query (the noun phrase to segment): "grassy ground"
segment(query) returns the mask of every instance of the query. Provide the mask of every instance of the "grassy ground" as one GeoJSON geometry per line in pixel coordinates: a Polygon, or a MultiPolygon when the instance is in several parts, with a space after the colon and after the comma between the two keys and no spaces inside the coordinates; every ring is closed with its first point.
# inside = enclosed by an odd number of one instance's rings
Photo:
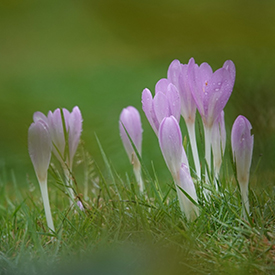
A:
{"type": "MultiPolygon", "coordinates": [[[[274,273],[274,168],[273,161],[275,157],[274,90],[275,52],[275,2],[270,0],[264,1],[186,1],[159,1],[157,6],[154,1],[61,1],[0,1],[0,109],[0,216],[1,222],[0,267],[3,274],[17,270],[27,274],[33,274],[38,270],[59,274],[63,272],[74,273],[93,269],[95,273],[129,274],[206,273],[274,273]],[[170,175],[162,158],[158,142],[145,117],[141,112],[143,127],[143,161],[153,180],[147,174],[147,197],[142,197],[137,193],[130,166],[118,134],[118,120],[121,109],[131,104],[141,111],[141,94],[146,86],[153,91],[155,83],[166,74],[170,62],[176,58],[185,64],[192,55],[198,63],[206,61],[216,70],[229,58],[235,63],[237,72],[234,90],[225,111],[228,140],[234,119],[240,114],[245,115],[252,124],[255,141],[251,180],[251,195],[252,219],[248,223],[242,220],[240,199],[229,160],[228,147],[221,184],[222,188],[221,194],[214,194],[208,203],[200,197],[201,215],[194,223],[188,224],[180,213],[170,175]],[[88,195],[84,198],[87,204],[87,211],[77,213],[69,208],[67,199],[56,176],[51,175],[49,184],[52,209],[56,226],[59,230],[53,240],[48,236],[39,189],[27,151],[27,130],[32,121],[32,114],[38,110],[46,113],[59,107],[71,108],[76,105],[81,109],[84,120],[82,138],[85,155],[80,148],[74,170],[79,188],[77,192],[85,195],[85,181],[90,183],[88,195]],[[113,177],[103,158],[94,134],[98,136],[110,161],[113,177]],[[161,190],[161,196],[154,191],[156,184],[152,162],[154,166],[161,190]],[[87,156],[87,152],[92,155],[92,165],[87,156]]],[[[186,135],[185,125],[181,120],[182,132],[186,135]]]]}
{"type": "Polygon", "coordinates": [[[241,211],[242,206],[238,189],[233,175],[228,175],[225,168],[219,182],[219,192],[212,190],[210,201],[206,200],[202,194],[203,186],[200,182],[195,183],[199,198],[200,216],[193,222],[188,222],[180,211],[173,182],[160,183],[156,176],[152,178],[144,166],[146,193],[141,196],[132,177],[121,178],[111,166],[103,152],[103,158],[108,172],[104,176],[87,152],[81,150],[82,162],[80,166],[86,176],[86,182],[75,182],[75,190],[77,195],[83,202],[86,211],[81,211],[75,205],[71,208],[57,164],[51,164],[49,185],[52,210],[57,234],[50,234],[47,228],[39,190],[36,183],[30,182],[28,191],[18,188],[15,177],[12,186],[7,185],[5,176],[1,178],[0,206],[1,220],[0,270],[1,274],[73,274],[207,274],[272,274],[275,270],[275,245],[274,224],[275,194],[274,189],[258,190],[250,189],[251,216],[248,221],[244,220],[241,211]],[[85,196],[85,187],[89,182],[89,191],[85,196]]]}

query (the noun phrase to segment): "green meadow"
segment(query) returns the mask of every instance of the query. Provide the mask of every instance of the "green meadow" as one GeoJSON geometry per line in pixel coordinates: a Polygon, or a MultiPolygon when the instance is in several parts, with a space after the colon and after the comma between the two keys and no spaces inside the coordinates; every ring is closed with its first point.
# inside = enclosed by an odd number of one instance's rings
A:
{"type": "MultiPolygon", "coordinates": [[[[274,179],[275,152],[275,2],[271,0],[193,1],[176,0],[144,1],[108,0],[104,1],[2,0],[0,4],[0,153],[0,274],[63,274],[76,274],[81,271],[85,274],[271,274],[275,271],[274,179]],[[221,194],[214,194],[210,202],[201,198],[201,216],[193,223],[187,222],[180,212],[171,176],[164,162],[157,139],[142,110],[141,95],[144,88],[149,88],[154,94],[154,86],[160,78],[166,77],[168,66],[175,58],[186,64],[192,56],[198,64],[206,61],[215,70],[221,67],[226,60],[231,59],[236,67],[236,80],[232,94],[225,108],[225,120],[227,132],[227,146],[220,180],[221,194]],[[60,187],[62,179],[57,162],[53,161],[48,184],[54,221],[58,230],[54,236],[48,233],[38,184],[27,148],[27,135],[34,111],[47,112],[63,107],[71,111],[74,106],[79,106],[83,117],[83,129],[80,146],[75,158],[74,173],[77,184],[76,192],[83,195],[86,181],[88,185],[87,212],[70,209],[66,196],[60,187]],[[240,114],[246,116],[252,124],[254,137],[254,147],[250,181],[251,219],[245,222],[240,214],[241,203],[232,167],[230,151],[230,132],[235,118],[240,114]],[[121,110],[131,104],[140,111],[143,128],[143,144],[142,149],[143,171],[148,193],[144,197],[138,194],[132,169],[119,136],[118,121],[121,110]]],[[[197,113],[197,137],[201,161],[204,153],[202,126],[197,113]]],[[[186,137],[187,156],[191,156],[187,133],[183,119],[181,119],[182,134],[186,137]]]]}

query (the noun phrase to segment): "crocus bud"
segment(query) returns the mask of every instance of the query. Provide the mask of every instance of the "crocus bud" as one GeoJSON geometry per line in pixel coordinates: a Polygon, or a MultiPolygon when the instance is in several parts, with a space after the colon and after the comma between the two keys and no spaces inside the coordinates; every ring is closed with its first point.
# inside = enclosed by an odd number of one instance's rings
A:
{"type": "Polygon", "coordinates": [[[180,99],[178,91],[176,87],[166,79],[162,79],[157,82],[155,89],[155,96],[153,99],[151,92],[147,88],[143,90],[142,97],[142,107],[145,114],[150,124],[157,135],[158,135],[159,127],[161,122],[164,118],[173,115],[179,122],[180,118],[180,99]]]}
{"type": "MultiPolygon", "coordinates": [[[[47,118],[43,113],[39,112],[34,113],[33,118],[35,122],[39,120],[44,122],[47,125],[53,147],[52,145],[52,150],[57,159],[59,160],[63,168],[66,180],[68,186],[72,186],[70,173],[72,169],[73,163],[73,158],[75,154],[77,147],[79,143],[80,137],[82,130],[82,116],[80,111],[77,106],[73,108],[71,114],[67,109],[63,108],[62,110],[64,117],[64,122],[62,116],[61,109],[57,109],[53,112],[49,110],[47,118]],[[68,140],[68,151],[65,152],[66,146],[66,136],[68,140]]],[[[74,194],[72,188],[67,188],[70,194],[70,198],[71,204],[73,203],[72,198],[73,200],[74,194]]]]}
{"type": "Polygon", "coordinates": [[[182,163],[189,167],[187,159],[182,143],[182,136],[180,128],[177,120],[172,116],[163,119],[160,126],[159,133],[159,142],[162,153],[167,166],[171,173],[174,179],[179,177],[179,171],[182,163]]]}
{"type": "Polygon", "coordinates": [[[224,154],[226,142],[226,132],[224,118],[224,111],[221,112],[221,113],[215,121],[213,125],[212,132],[212,145],[213,157],[214,163],[215,177],[218,177],[219,172],[222,161],[222,158],[224,154]]]}
{"type": "Polygon", "coordinates": [[[250,134],[252,127],[250,123],[245,117],[240,115],[238,116],[233,125],[231,133],[231,143],[232,147],[233,159],[236,164],[237,177],[240,187],[243,202],[246,208],[246,210],[249,214],[248,188],[250,167],[252,159],[253,146],[254,142],[254,136],[250,134]]]}
{"type": "Polygon", "coordinates": [[[50,136],[47,125],[42,120],[38,120],[30,125],[28,132],[28,146],[29,154],[33,164],[39,182],[43,182],[47,180],[47,171],[49,166],[51,155],[52,145],[50,136]]]}
{"type": "Polygon", "coordinates": [[[38,179],[41,191],[46,217],[48,227],[53,231],[55,230],[52,218],[49,201],[47,186],[47,173],[50,161],[51,155],[52,145],[51,138],[49,133],[47,124],[42,120],[36,119],[34,123],[31,124],[28,131],[28,148],[30,157],[34,167],[37,178],[38,179]]]}
{"type": "MultiPolygon", "coordinates": [[[[67,123],[68,131],[69,154],[70,159],[69,160],[69,167],[72,168],[73,158],[77,149],[79,143],[80,137],[82,130],[82,116],[80,110],[76,105],[72,110],[71,114],[70,112],[67,118],[65,115],[65,119],[67,123]]],[[[64,114],[66,113],[64,108],[63,110],[64,114]]]]}
{"type": "Polygon", "coordinates": [[[140,163],[128,136],[129,135],[139,154],[141,157],[142,135],[142,127],[139,113],[137,109],[131,106],[123,109],[120,115],[119,123],[120,135],[126,152],[128,156],[130,161],[133,165],[133,168],[136,178],[138,184],[141,192],[143,193],[144,187],[141,175],[141,168],[140,163]]]}
{"type": "MultiPolygon", "coordinates": [[[[160,125],[159,134],[159,142],[161,150],[167,166],[171,173],[174,181],[176,185],[183,189],[196,203],[197,201],[197,197],[195,189],[194,184],[190,175],[187,157],[186,156],[185,151],[182,145],[182,137],[179,125],[177,120],[172,116],[163,119],[160,125]]],[[[198,209],[181,190],[177,186],[177,193],[181,210],[186,216],[188,220],[193,220],[198,214],[198,209]]]]}

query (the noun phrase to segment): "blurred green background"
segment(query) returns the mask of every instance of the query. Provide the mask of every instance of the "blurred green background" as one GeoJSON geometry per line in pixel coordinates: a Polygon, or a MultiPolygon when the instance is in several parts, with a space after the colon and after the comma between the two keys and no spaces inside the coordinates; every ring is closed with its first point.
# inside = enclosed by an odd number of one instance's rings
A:
{"type": "Polygon", "coordinates": [[[26,183],[26,174],[35,175],[27,152],[27,130],[32,121],[32,114],[38,110],[46,113],[59,107],[64,107],[70,110],[77,104],[81,110],[84,119],[82,138],[87,149],[97,162],[102,166],[102,159],[93,133],[97,134],[108,157],[121,175],[127,172],[131,173],[131,168],[119,137],[118,120],[121,109],[131,104],[140,111],[144,130],[143,141],[143,157],[149,168],[152,160],[160,177],[170,179],[158,146],[158,141],[142,111],[141,104],[141,92],[146,86],[153,91],[155,83],[166,74],[169,65],[172,60],[177,59],[186,64],[190,57],[194,57],[197,63],[208,62],[215,71],[229,58],[236,64],[236,83],[231,97],[225,110],[229,146],[230,131],[234,120],[239,114],[245,115],[252,123],[255,139],[253,170],[261,157],[260,165],[257,174],[261,179],[260,183],[273,183],[275,151],[275,99],[274,90],[275,68],[275,1],[268,0],[258,1],[235,0],[225,1],[174,0],[166,1],[141,0],[137,1],[123,0],[88,1],[82,0],[39,0],[1,0],[0,5],[0,155],[0,172],[13,170],[19,180],[26,183]]]}

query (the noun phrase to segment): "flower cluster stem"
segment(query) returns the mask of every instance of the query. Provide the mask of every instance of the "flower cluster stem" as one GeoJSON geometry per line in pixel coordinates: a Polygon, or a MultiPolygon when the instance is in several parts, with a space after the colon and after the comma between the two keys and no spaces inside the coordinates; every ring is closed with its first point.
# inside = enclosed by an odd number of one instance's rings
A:
{"type": "Polygon", "coordinates": [[[200,181],[201,178],[201,170],[199,158],[197,146],[195,131],[195,123],[193,122],[186,124],[189,135],[192,151],[195,167],[197,176],[200,181]]]}
{"type": "Polygon", "coordinates": [[[49,201],[48,191],[47,186],[47,179],[44,181],[38,182],[40,183],[40,187],[42,196],[43,203],[45,211],[46,218],[47,224],[50,230],[54,232],[55,232],[55,230],[52,217],[49,201]]]}

